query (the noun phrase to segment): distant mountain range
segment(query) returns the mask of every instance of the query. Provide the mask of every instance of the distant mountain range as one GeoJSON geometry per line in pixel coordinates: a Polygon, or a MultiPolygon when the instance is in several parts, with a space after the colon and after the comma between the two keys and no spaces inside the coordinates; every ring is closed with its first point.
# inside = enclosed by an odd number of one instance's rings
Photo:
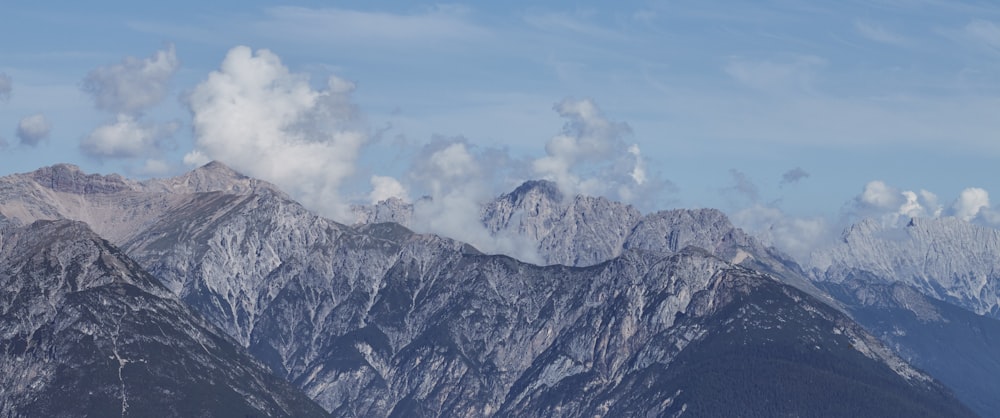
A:
{"type": "MultiPolygon", "coordinates": [[[[482,223],[491,233],[515,235],[535,244],[546,266],[536,266],[501,255],[487,255],[460,241],[409,231],[413,206],[394,200],[356,209],[358,225],[342,225],[313,214],[268,183],[243,176],[216,162],[179,177],[138,182],[118,176],[88,175],[67,164],[0,178],[0,293],[4,380],[0,415],[45,411],[75,415],[189,415],[199,411],[220,416],[226,407],[245,415],[302,416],[326,412],[336,416],[955,416],[991,415],[993,404],[978,391],[948,382],[947,360],[926,361],[945,348],[922,337],[906,340],[881,322],[914,311],[915,321],[899,323],[906,335],[937,335],[921,324],[984,319],[980,328],[994,333],[993,320],[962,309],[989,313],[988,302],[950,306],[990,287],[963,288],[974,279],[955,281],[936,294],[891,270],[870,271],[850,249],[831,250],[829,267],[803,269],[788,257],[732,226],[722,213],[714,210],[674,210],[645,215],[626,205],[601,198],[561,195],[551,182],[531,181],[483,206],[482,223]],[[916,296],[896,297],[895,282],[916,296]]],[[[992,353],[986,345],[974,345],[971,364],[984,364],[992,353]]],[[[900,249],[871,248],[891,259],[900,249]]],[[[963,338],[974,334],[945,327],[963,338]]]]}

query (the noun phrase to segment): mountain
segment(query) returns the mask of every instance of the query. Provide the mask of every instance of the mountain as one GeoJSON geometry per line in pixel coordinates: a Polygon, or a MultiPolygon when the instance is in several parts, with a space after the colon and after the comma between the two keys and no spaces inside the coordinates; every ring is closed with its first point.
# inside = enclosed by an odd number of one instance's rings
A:
{"type": "Polygon", "coordinates": [[[76,166],[64,164],[41,168],[33,172],[0,178],[0,216],[6,217],[8,224],[25,225],[37,220],[71,219],[85,222],[102,237],[116,243],[120,243],[147,227],[166,212],[176,207],[185,205],[192,196],[202,193],[223,193],[229,195],[244,195],[252,193],[268,193],[283,195],[276,187],[265,182],[249,178],[219,163],[211,163],[179,177],[138,182],[114,174],[106,176],[84,173],[76,166]]]}
{"type": "MultiPolygon", "coordinates": [[[[851,415],[857,410],[832,406],[837,404],[905,411],[907,416],[968,415],[943,389],[926,376],[910,368],[842,314],[807,295],[766,276],[731,265],[703,251],[691,248],[666,256],[631,250],[612,261],[585,268],[531,266],[503,256],[488,256],[458,242],[411,232],[396,224],[375,224],[349,228],[296,212],[297,205],[272,196],[237,205],[217,205],[226,213],[180,216],[163,227],[173,232],[181,219],[207,219],[180,225],[186,231],[216,231],[212,235],[179,234],[197,257],[180,268],[155,263],[153,270],[163,273],[186,271],[184,288],[203,289],[204,293],[186,293],[185,300],[213,317],[232,322],[232,330],[247,337],[249,350],[338,416],[570,416],[617,411],[653,410],[679,390],[687,394],[662,412],[694,407],[717,395],[719,387],[689,388],[689,377],[667,379],[668,372],[684,377],[685,363],[674,362],[682,354],[693,356],[691,363],[708,362],[684,347],[734,343],[746,349],[732,352],[726,367],[763,360],[771,361],[748,375],[745,385],[731,388],[733,403],[704,413],[745,411],[740,399],[788,377],[789,364],[802,364],[797,376],[812,378],[829,398],[799,392],[789,406],[778,406],[777,388],[765,393],[757,411],[785,408],[803,415],[816,405],[826,405],[826,416],[851,415]],[[828,362],[815,367],[800,356],[807,346],[828,362]],[[794,329],[761,337],[761,323],[794,329]],[[737,320],[750,321],[745,328],[718,330],[737,320]],[[207,283],[206,277],[225,277],[226,283],[207,283]],[[641,380],[660,379],[650,390],[641,380]],[[754,306],[782,307],[760,313],[754,306]],[[263,266],[263,271],[243,270],[250,265],[263,266]],[[906,399],[900,403],[884,402],[885,398],[906,399]]],[[[129,246],[138,259],[146,259],[145,244],[129,246]]],[[[148,232],[151,237],[164,236],[156,227],[148,232]]],[[[148,261],[169,259],[157,254],[148,261]]]]}
{"type": "Polygon", "coordinates": [[[838,245],[814,253],[811,262],[815,279],[819,281],[842,282],[858,271],[865,272],[870,278],[885,283],[901,282],[913,287],[926,295],[993,318],[1000,318],[1000,230],[976,225],[956,218],[949,217],[936,219],[913,219],[905,228],[884,226],[871,219],[865,220],[845,230],[838,245]]]}
{"type": "Polygon", "coordinates": [[[309,399],[271,373],[211,325],[193,313],[143,269],[81,223],[72,221],[39,221],[21,228],[5,228],[0,235],[0,416],[325,416],[325,412],[309,399]]]}
{"type": "Polygon", "coordinates": [[[586,266],[534,266],[504,256],[486,255],[461,242],[413,232],[394,222],[344,226],[313,214],[271,186],[242,176],[216,163],[179,178],[141,182],[89,176],[65,167],[73,187],[53,187],[52,176],[39,172],[0,178],[0,213],[10,225],[24,225],[40,217],[79,219],[93,224],[183,302],[325,408],[339,416],[526,416],[635,415],[640,411],[683,416],[753,415],[892,416],[972,416],[940,384],[900,359],[838,309],[819,289],[799,290],[797,266],[773,255],[714,211],[672,211],[615,219],[606,212],[623,206],[599,198],[541,199],[530,213],[528,193],[547,194],[544,181],[528,185],[508,216],[496,216],[498,231],[541,220],[535,230],[555,256],[569,256],[588,242],[593,250],[575,258],[596,262],[586,266]],[[114,183],[115,187],[91,187],[88,183],[114,183]],[[598,246],[607,232],[611,246],[598,246]]]}
{"type": "Polygon", "coordinates": [[[860,323],[913,364],[927,371],[952,388],[960,399],[983,416],[997,416],[1000,406],[996,394],[1000,392],[1000,291],[1000,231],[952,218],[913,219],[904,227],[885,226],[873,220],[865,220],[846,229],[839,244],[813,254],[811,274],[819,286],[837,298],[860,323]]]}
{"type": "Polygon", "coordinates": [[[918,289],[900,282],[887,283],[868,277],[862,272],[858,272],[840,283],[827,282],[820,284],[849,308],[853,318],[891,347],[910,363],[926,371],[953,389],[957,397],[976,412],[985,417],[996,416],[1000,408],[1000,377],[1000,320],[982,316],[942,301],[924,295],[918,289]]]}
{"type": "MultiPolygon", "coordinates": [[[[645,215],[630,205],[600,197],[582,196],[565,197],[554,182],[543,180],[531,180],[487,203],[482,206],[481,219],[487,230],[495,236],[515,236],[535,244],[539,255],[545,264],[556,264],[581,267],[595,265],[618,256],[630,249],[670,253],[693,245],[709,250],[718,256],[737,263],[753,258],[755,253],[765,258],[781,257],[787,263],[790,259],[733,226],[722,212],[714,209],[682,209],[663,211],[645,215]]],[[[395,222],[405,226],[412,226],[414,206],[396,199],[391,199],[369,206],[355,206],[356,224],[395,222]]]]}
{"type": "MultiPolygon", "coordinates": [[[[481,215],[483,225],[493,236],[517,239],[532,244],[543,263],[582,267],[594,265],[614,258],[632,249],[669,254],[690,246],[702,248],[727,261],[770,273],[784,281],[832,304],[838,303],[815,287],[808,275],[791,258],[775,248],[766,245],[733,225],[721,211],[714,209],[673,209],[644,215],[632,206],[600,197],[578,196],[570,198],[563,195],[554,182],[543,180],[531,180],[483,205],[481,215]]],[[[390,199],[371,206],[356,206],[355,211],[357,224],[380,222],[397,222],[409,227],[413,221],[413,205],[405,204],[397,199],[390,199]]]]}

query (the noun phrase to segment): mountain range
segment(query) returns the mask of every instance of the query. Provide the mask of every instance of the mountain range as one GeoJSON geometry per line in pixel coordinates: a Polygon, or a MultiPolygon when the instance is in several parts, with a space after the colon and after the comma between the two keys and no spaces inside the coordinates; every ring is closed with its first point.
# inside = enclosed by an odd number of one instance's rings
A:
{"type": "MultiPolygon", "coordinates": [[[[413,205],[394,200],[356,209],[356,225],[339,224],[310,212],[271,184],[244,176],[216,162],[174,178],[137,181],[114,175],[89,175],[72,166],[58,165],[0,179],[0,226],[4,367],[7,372],[0,416],[43,411],[139,416],[154,409],[173,416],[191,415],[168,405],[184,405],[214,415],[306,416],[322,412],[340,416],[721,416],[990,416],[992,404],[978,391],[948,383],[946,361],[925,360],[943,349],[924,338],[905,339],[879,322],[903,312],[921,312],[905,332],[912,336],[929,319],[984,321],[980,328],[995,332],[984,292],[997,282],[966,290],[979,276],[927,287],[895,270],[873,270],[849,249],[830,250],[828,265],[802,268],[787,256],[739,230],[717,210],[673,210],[644,215],[630,206],[602,198],[562,195],[552,183],[534,180],[482,206],[484,228],[531,242],[543,262],[537,266],[507,256],[485,254],[466,243],[411,231],[413,205]],[[895,295],[897,283],[917,296],[906,298],[863,298],[866,294],[895,295]],[[151,382],[134,395],[129,382],[151,382]],[[74,393],[59,399],[54,388],[74,393]],[[933,308],[913,308],[916,299],[933,308]],[[81,384],[102,377],[98,386],[81,384]]],[[[987,345],[975,345],[973,364],[985,364],[992,352],[987,345]]],[[[903,250],[874,244],[865,248],[891,259],[903,250]]],[[[942,259],[966,246],[941,247],[942,259]]]]}

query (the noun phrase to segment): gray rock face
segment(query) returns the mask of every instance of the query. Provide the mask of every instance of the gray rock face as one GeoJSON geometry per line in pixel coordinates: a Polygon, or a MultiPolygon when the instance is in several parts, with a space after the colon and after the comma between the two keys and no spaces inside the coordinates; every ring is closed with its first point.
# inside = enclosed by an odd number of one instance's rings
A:
{"type": "MultiPolygon", "coordinates": [[[[730,263],[735,262],[769,272],[794,273],[795,265],[786,265],[712,211],[669,211],[644,217],[632,208],[603,199],[581,197],[565,201],[543,182],[529,184],[483,209],[485,224],[496,232],[530,236],[551,259],[588,267],[534,266],[503,256],[487,256],[460,242],[412,232],[393,222],[347,227],[316,216],[282,194],[217,166],[186,177],[136,184],[110,195],[56,191],[36,182],[6,177],[0,184],[26,198],[0,198],[0,213],[21,225],[36,216],[89,218],[180,299],[329,411],[341,416],[552,416],[678,414],[713,399],[714,383],[695,386],[691,377],[707,361],[696,353],[717,350],[733,364],[761,364],[744,386],[732,386],[734,399],[784,380],[779,372],[808,352],[819,356],[797,372],[835,393],[866,405],[895,399],[890,407],[955,416],[968,415],[938,384],[906,364],[840,312],[769,275],[730,263]],[[851,388],[889,382],[883,390],[858,395],[851,388]],[[119,215],[96,213],[97,208],[119,208],[119,215]]],[[[852,403],[821,396],[818,401],[834,415],[849,416],[852,403]]],[[[731,415],[745,411],[745,405],[734,401],[702,415],[731,415]]],[[[777,407],[774,394],[760,393],[759,413],[777,407]]],[[[798,401],[784,412],[799,416],[814,407],[798,401]]]]}
{"type": "Polygon", "coordinates": [[[954,218],[916,219],[907,226],[900,228],[884,227],[869,219],[853,226],[844,232],[842,242],[835,246],[813,255],[814,276],[818,280],[839,283],[858,271],[863,272],[872,278],[887,283],[900,282],[916,288],[923,294],[963,307],[979,314],[1000,318],[1000,231],[976,225],[954,218]]]}
{"type": "Polygon", "coordinates": [[[23,228],[9,229],[0,234],[0,416],[181,416],[220,415],[321,416],[325,414],[319,407],[266,370],[212,326],[192,313],[137,264],[94,234],[82,223],[67,221],[41,221],[23,228]]]}

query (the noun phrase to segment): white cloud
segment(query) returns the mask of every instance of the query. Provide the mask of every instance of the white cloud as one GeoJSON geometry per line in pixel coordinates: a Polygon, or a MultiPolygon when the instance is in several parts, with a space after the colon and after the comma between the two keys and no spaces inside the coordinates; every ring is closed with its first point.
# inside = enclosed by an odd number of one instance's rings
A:
{"type": "Polygon", "coordinates": [[[143,115],[144,111],[163,101],[168,92],[169,82],[179,67],[174,46],[169,45],[147,58],[125,57],[120,63],[92,70],[83,81],[83,90],[92,97],[95,107],[114,114],[114,120],[96,128],[87,136],[81,139],[79,147],[82,152],[95,158],[136,158],[157,156],[163,152],[163,145],[179,128],[179,122],[160,124],[145,121],[143,115]]]}
{"type": "Polygon", "coordinates": [[[10,76],[4,73],[0,73],[0,102],[5,102],[9,100],[12,90],[12,81],[10,76]]]}
{"type": "Polygon", "coordinates": [[[369,195],[370,204],[374,204],[392,198],[397,198],[405,201],[409,200],[406,188],[397,180],[393,177],[373,175],[370,180],[373,189],[369,195]]]}
{"type": "Polygon", "coordinates": [[[97,108],[115,113],[137,113],[162,101],[168,92],[168,83],[179,67],[174,46],[169,44],[165,49],[157,51],[153,56],[143,59],[132,57],[125,57],[121,63],[95,69],[86,76],[83,83],[83,90],[91,95],[97,108]]]}
{"type": "Polygon", "coordinates": [[[952,206],[953,216],[962,219],[966,221],[970,221],[977,217],[981,212],[990,208],[989,196],[987,191],[983,189],[974,187],[963,190],[952,206]]]}
{"type": "Polygon", "coordinates": [[[171,123],[160,125],[144,124],[129,114],[119,114],[114,122],[97,128],[81,141],[80,148],[86,154],[100,158],[131,158],[158,154],[162,141],[174,134],[179,127],[179,123],[171,123]]]}
{"type": "Polygon", "coordinates": [[[908,44],[908,40],[904,37],[898,34],[893,32],[882,26],[874,23],[858,20],[854,22],[855,29],[860,35],[870,40],[885,44],[897,46],[903,46],[908,44]]]}
{"type": "Polygon", "coordinates": [[[863,191],[857,200],[865,205],[880,209],[888,209],[893,208],[899,205],[900,195],[899,191],[889,186],[882,181],[875,180],[866,184],[863,191]]]}
{"type": "Polygon", "coordinates": [[[988,192],[981,188],[972,187],[964,189],[947,210],[935,194],[925,190],[913,191],[897,189],[880,181],[872,181],[867,184],[861,194],[854,198],[848,207],[850,218],[856,219],[866,217],[875,219],[886,226],[901,226],[913,218],[938,218],[944,216],[952,216],[966,221],[991,225],[1000,225],[1000,212],[993,209],[990,204],[988,192]]]}
{"type": "Polygon", "coordinates": [[[936,195],[926,190],[920,190],[916,192],[907,190],[900,190],[887,184],[883,181],[875,180],[866,184],[861,194],[854,198],[849,208],[854,218],[871,217],[888,226],[896,226],[906,223],[912,218],[939,217],[943,211],[936,195]]]}
{"type": "Polygon", "coordinates": [[[628,149],[628,153],[633,155],[635,158],[634,166],[630,176],[637,185],[641,186],[645,183],[647,179],[645,166],[645,162],[642,157],[640,148],[637,144],[633,144],[628,149]]]}
{"type": "Polygon", "coordinates": [[[188,163],[199,163],[209,160],[219,160],[244,173],[276,183],[306,205],[336,219],[347,220],[351,218],[348,203],[339,196],[338,189],[343,181],[354,173],[358,153],[369,137],[360,125],[359,116],[350,98],[355,85],[332,75],[322,90],[313,90],[306,75],[291,73],[282,63],[278,56],[267,50],[254,51],[242,45],[230,50],[218,70],[213,72],[189,94],[188,100],[193,116],[196,148],[183,159],[188,163]]]}
{"type": "Polygon", "coordinates": [[[41,141],[49,136],[51,129],[50,123],[43,114],[34,114],[21,119],[16,132],[21,144],[34,147],[41,141]]]}
{"type": "Polygon", "coordinates": [[[866,184],[864,190],[854,201],[855,216],[868,216],[877,218],[885,225],[897,225],[904,222],[909,222],[910,218],[939,217],[944,210],[938,202],[937,196],[926,190],[915,191],[897,189],[879,180],[874,180],[866,184]]]}
{"type": "Polygon", "coordinates": [[[632,132],[628,125],[611,121],[604,117],[597,105],[590,100],[577,100],[567,99],[555,105],[555,109],[566,121],[561,133],[550,139],[545,146],[546,156],[532,161],[532,168],[536,176],[555,182],[563,193],[570,196],[579,194],[617,198],[628,201],[632,199],[638,190],[652,185],[645,167],[645,163],[637,144],[625,145],[623,138],[632,132]]]}
{"type": "Polygon", "coordinates": [[[490,234],[480,218],[483,204],[496,196],[492,182],[503,177],[504,171],[511,169],[505,154],[492,150],[481,150],[470,145],[465,140],[442,140],[438,139],[425,146],[414,161],[409,177],[423,189],[428,191],[430,199],[421,199],[414,203],[413,229],[419,232],[439,234],[468,243],[486,253],[508,255],[525,261],[537,263],[541,261],[535,250],[535,245],[522,237],[490,234]]]}

